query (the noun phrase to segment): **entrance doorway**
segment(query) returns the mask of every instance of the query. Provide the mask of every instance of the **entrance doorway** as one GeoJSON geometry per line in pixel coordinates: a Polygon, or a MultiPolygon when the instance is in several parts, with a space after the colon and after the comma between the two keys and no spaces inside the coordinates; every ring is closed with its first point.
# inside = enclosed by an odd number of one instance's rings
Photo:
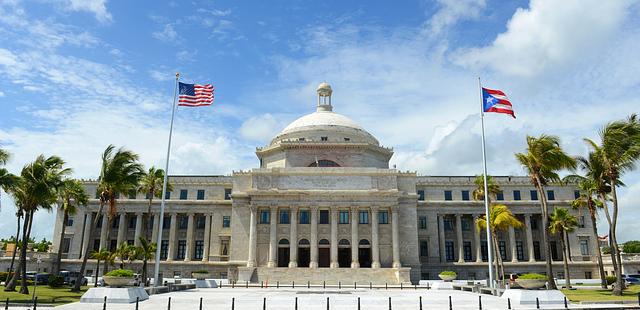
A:
{"type": "Polygon", "coordinates": [[[365,239],[361,239],[359,243],[358,255],[359,263],[361,268],[371,268],[371,247],[369,241],[365,239]]]}
{"type": "Polygon", "coordinates": [[[340,268],[349,268],[351,265],[351,248],[350,243],[349,241],[345,239],[341,239],[339,242],[338,247],[338,263],[340,268]]]}
{"type": "Polygon", "coordinates": [[[277,266],[280,267],[288,267],[289,262],[290,258],[290,245],[288,240],[286,239],[281,239],[278,244],[278,253],[277,257],[278,259],[277,266]]]}
{"type": "Polygon", "coordinates": [[[318,250],[318,267],[323,268],[331,267],[330,266],[330,243],[327,239],[323,239],[321,240],[320,240],[318,245],[319,249],[318,250]]]}
{"type": "Polygon", "coordinates": [[[309,267],[310,259],[310,244],[308,240],[306,239],[301,239],[298,244],[298,260],[297,258],[298,267],[309,267]]]}

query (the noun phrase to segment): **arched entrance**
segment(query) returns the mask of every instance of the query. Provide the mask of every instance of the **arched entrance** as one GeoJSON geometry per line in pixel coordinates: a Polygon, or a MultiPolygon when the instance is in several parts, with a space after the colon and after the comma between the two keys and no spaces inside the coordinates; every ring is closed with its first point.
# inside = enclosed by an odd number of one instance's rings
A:
{"type": "Polygon", "coordinates": [[[349,240],[345,239],[341,239],[338,244],[338,263],[340,268],[350,268],[351,264],[351,248],[349,240]]]}
{"type": "Polygon", "coordinates": [[[277,266],[280,267],[288,267],[289,262],[290,258],[290,244],[288,240],[286,239],[281,239],[278,244],[278,256],[277,254],[278,261],[277,266]]]}
{"type": "Polygon", "coordinates": [[[324,268],[329,267],[330,267],[330,244],[329,240],[325,239],[321,239],[318,244],[318,267],[324,268]]]}
{"type": "Polygon", "coordinates": [[[315,162],[311,163],[308,167],[340,167],[340,165],[333,161],[329,160],[321,159],[322,160],[318,160],[315,162]]]}
{"type": "Polygon", "coordinates": [[[298,267],[309,267],[310,259],[310,244],[309,240],[305,239],[301,239],[298,243],[298,260],[297,258],[298,267]]]}
{"type": "Polygon", "coordinates": [[[365,239],[361,239],[359,242],[358,249],[358,257],[359,263],[361,268],[371,268],[371,246],[369,241],[365,239]]]}

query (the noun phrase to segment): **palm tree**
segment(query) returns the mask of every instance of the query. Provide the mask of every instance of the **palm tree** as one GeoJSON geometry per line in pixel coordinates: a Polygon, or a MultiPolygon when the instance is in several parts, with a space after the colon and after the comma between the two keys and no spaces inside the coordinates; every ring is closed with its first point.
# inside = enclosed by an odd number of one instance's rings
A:
{"type": "Polygon", "coordinates": [[[135,247],[132,245],[125,243],[121,243],[118,247],[114,252],[116,258],[117,257],[120,261],[120,269],[124,269],[125,265],[125,261],[131,262],[131,260],[135,258],[135,247]]]}
{"type": "MultiPolygon", "coordinates": [[[[61,158],[54,156],[46,158],[40,154],[35,161],[25,166],[21,172],[21,177],[22,181],[18,183],[12,192],[15,199],[17,206],[23,210],[25,216],[22,235],[22,245],[20,249],[20,256],[21,284],[20,293],[25,294],[29,293],[26,276],[26,254],[27,244],[30,237],[31,228],[34,214],[38,209],[43,208],[49,210],[57,200],[57,191],[62,185],[64,176],[70,173],[70,169],[64,167],[65,162],[61,158]]],[[[10,285],[6,287],[9,289],[10,285]]]]}
{"type": "Polygon", "coordinates": [[[68,179],[63,181],[62,187],[59,188],[58,193],[60,202],[59,207],[64,214],[63,218],[63,222],[60,234],[60,238],[58,246],[58,255],[56,256],[56,260],[53,267],[53,274],[58,274],[60,270],[62,249],[62,244],[69,215],[75,215],[77,206],[86,206],[88,202],[89,197],[86,193],[83,184],[78,180],[72,179],[68,179]]]}
{"type": "MultiPolygon", "coordinates": [[[[138,155],[130,151],[121,148],[116,151],[114,145],[109,145],[102,154],[102,162],[100,174],[98,181],[98,187],[100,203],[97,213],[93,221],[93,227],[97,227],[99,216],[102,212],[105,204],[109,204],[108,215],[108,228],[111,222],[117,211],[116,208],[117,197],[118,193],[127,193],[128,191],[137,189],[139,180],[143,173],[142,167],[138,162],[138,155]]],[[[89,252],[89,245],[85,244],[83,259],[80,270],[80,274],[84,274],[89,252]]],[[[73,292],[80,292],[80,285],[77,283],[72,289],[73,292]]],[[[90,241],[92,229],[88,233],[90,241]]]]}
{"type": "MultiPolygon", "coordinates": [[[[10,158],[10,154],[6,151],[0,148],[0,190],[10,193],[16,184],[20,181],[18,177],[8,172],[5,168],[1,167],[7,163],[10,158]]],[[[20,221],[23,214],[22,210],[18,208],[16,213],[17,221],[17,229],[15,239],[16,247],[13,253],[8,274],[10,277],[13,270],[14,264],[17,251],[17,245],[19,240],[20,234],[20,221]]],[[[6,281],[5,286],[7,285],[8,281],[6,281]]]]}
{"type": "Polygon", "coordinates": [[[90,253],[91,257],[97,260],[96,263],[96,271],[95,276],[94,287],[97,287],[99,274],[100,262],[101,260],[104,261],[108,260],[111,253],[105,249],[101,249],[97,251],[95,251],[95,250],[90,253]]]}
{"type": "Polygon", "coordinates": [[[562,149],[558,137],[543,134],[539,138],[527,136],[527,149],[525,153],[515,153],[516,158],[528,173],[532,182],[536,189],[540,198],[541,204],[543,241],[546,245],[546,270],[549,289],[557,289],[553,275],[552,264],[550,255],[551,251],[547,229],[548,225],[548,211],[547,200],[544,189],[550,182],[555,182],[560,183],[561,179],[557,172],[563,169],[573,169],[577,166],[575,159],[566,154],[562,149]]]}
{"type": "Polygon", "coordinates": [[[135,252],[136,252],[135,256],[143,261],[142,272],[142,279],[144,282],[143,286],[146,286],[148,274],[148,269],[147,271],[148,264],[148,260],[153,259],[157,248],[156,243],[147,241],[147,238],[139,237],[140,244],[141,245],[137,247],[135,252]]]}
{"type": "Polygon", "coordinates": [[[568,209],[564,208],[556,208],[550,215],[549,231],[553,234],[560,234],[563,253],[564,275],[566,288],[571,288],[571,286],[568,259],[569,255],[567,242],[568,238],[568,233],[574,231],[578,224],[577,218],[569,213],[568,209]]]}
{"type": "MultiPolygon", "coordinates": [[[[156,168],[152,166],[140,179],[140,185],[138,189],[139,192],[146,194],[146,198],[148,199],[148,207],[147,211],[144,216],[143,222],[143,226],[141,226],[145,228],[145,237],[148,241],[150,237],[148,224],[151,212],[151,208],[154,198],[161,198],[162,193],[163,189],[164,175],[164,170],[156,168]]],[[[173,191],[171,184],[167,184],[167,192],[173,191]]]]}
{"type": "MultiPolygon", "coordinates": [[[[494,253],[500,269],[500,278],[503,279],[505,275],[503,261],[498,249],[498,232],[507,230],[509,227],[518,228],[522,227],[523,225],[512,213],[507,206],[499,204],[492,204],[489,213],[489,228],[491,232],[494,253]]],[[[487,228],[487,223],[486,216],[484,215],[477,219],[476,223],[476,227],[479,232],[487,228]]]]}
{"type": "MultiPolygon", "coordinates": [[[[474,183],[476,186],[472,193],[473,199],[476,201],[484,201],[484,175],[477,175],[475,178],[474,183]]],[[[487,186],[489,194],[489,202],[491,202],[491,199],[496,197],[501,191],[500,186],[495,183],[492,176],[487,176],[487,186]]]]}
{"type": "Polygon", "coordinates": [[[590,139],[584,139],[603,165],[603,173],[600,177],[606,181],[610,187],[611,200],[612,204],[612,212],[610,212],[605,199],[604,206],[605,214],[610,227],[609,236],[616,277],[616,284],[612,292],[613,295],[621,296],[624,286],[624,282],[622,278],[622,263],[620,255],[620,250],[617,241],[617,221],[619,209],[616,187],[623,185],[620,179],[623,173],[634,169],[636,161],[640,158],[640,122],[636,114],[632,114],[626,120],[616,121],[609,123],[599,132],[600,144],[590,139]]]}
{"type": "MultiPolygon", "coordinates": [[[[12,254],[12,257],[9,270],[8,271],[8,277],[11,277],[14,270],[13,267],[14,269],[15,260],[18,249],[17,245],[18,245],[19,240],[20,236],[20,226],[21,228],[20,222],[22,215],[23,217],[23,212],[19,207],[16,212],[17,222],[17,227],[15,240],[15,244],[16,246],[12,254]]],[[[9,282],[10,281],[6,281],[5,283],[5,287],[7,287],[9,282]]],[[[15,289],[11,290],[14,291],[15,289]]]]}
{"type": "MultiPolygon", "coordinates": [[[[599,180],[595,180],[578,175],[569,175],[564,178],[562,182],[569,183],[577,183],[577,186],[580,191],[580,195],[572,202],[572,208],[579,210],[585,209],[589,212],[594,239],[596,237],[596,243],[598,238],[597,219],[596,221],[598,209],[603,208],[603,202],[597,199],[598,191],[598,184],[599,180]]],[[[598,264],[602,288],[607,289],[606,275],[604,269],[601,250],[599,245],[597,244],[595,248],[598,264]]],[[[584,170],[590,169],[596,164],[592,164],[587,158],[578,157],[578,163],[580,168],[584,170]]]]}

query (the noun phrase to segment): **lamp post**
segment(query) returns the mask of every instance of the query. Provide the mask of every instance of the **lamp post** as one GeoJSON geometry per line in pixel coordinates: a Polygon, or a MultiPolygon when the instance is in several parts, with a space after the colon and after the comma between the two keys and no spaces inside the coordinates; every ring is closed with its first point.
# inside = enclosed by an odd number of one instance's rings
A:
{"type": "Polygon", "coordinates": [[[32,305],[33,303],[35,308],[35,303],[36,291],[37,287],[38,279],[39,266],[42,261],[42,257],[39,255],[34,255],[33,259],[34,258],[36,258],[36,262],[37,266],[35,275],[34,276],[34,288],[32,296],[32,305]]]}

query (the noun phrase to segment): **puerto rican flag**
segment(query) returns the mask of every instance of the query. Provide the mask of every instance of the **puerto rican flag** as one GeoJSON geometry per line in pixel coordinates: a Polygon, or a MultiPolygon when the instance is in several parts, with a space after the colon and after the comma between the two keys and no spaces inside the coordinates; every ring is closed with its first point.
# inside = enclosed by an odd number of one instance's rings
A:
{"type": "Polygon", "coordinates": [[[483,107],[484,112],[491,112],[508,114],[515,118],[516,118],[513,110],[512,105],[505,93],[499,90],[494,90],[482,87],[483,107]]]}

